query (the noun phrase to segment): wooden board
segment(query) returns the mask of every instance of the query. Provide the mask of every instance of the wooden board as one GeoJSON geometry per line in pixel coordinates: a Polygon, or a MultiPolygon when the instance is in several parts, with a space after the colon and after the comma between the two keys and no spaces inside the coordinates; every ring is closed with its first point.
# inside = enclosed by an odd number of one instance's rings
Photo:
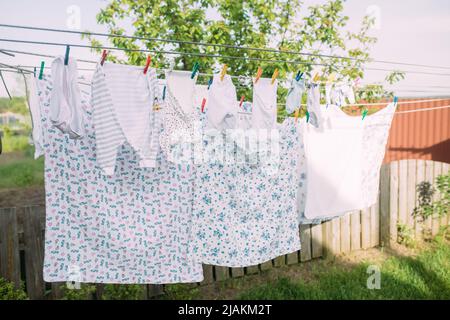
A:
{"type": "Polygon", "coordinates": [[[269,261],[262,263],[259,265],[261,271],[265,271],[273,268],[272,260],[269,260],[269,261]]]}
{"type": "Polygon", "coordinates": [[[234,278],[240,277],[244,276],[245,272],[244,273],[244,268],[230,268],[231,270],[231,276],[234,278]]]}
{"type": "Polygon", "coordinates": [[[351,239],[350,240],[351,247],[351,251],[353,251],[361,249],[361,228],[360,211],[356,211],[351,213],[350,214],[350,226],[351,230],[350,235],[351,239]]]}
{"type": "Polygon", "coordinates": [[[408,208],[407,202],[408,204],[407,190],[408,192],[407,182],[408,184],[408,173],[407,160],[399,160],[399,181],[398,202],[399,200],[398,223],[406,226],[407,222],[408,208]]]}
{"type": "MultiPolygon", "coordinates": [[[[442,173],[442,163],[438,162],[434,162],[434,170],[433,174],[434,178],[434,182],[433,186],[435,190],[434,194],[433,195],[433,201],[438,201],[442,196],[440,192],[438,191],[437,186],[437,179],[442,173]]],[[[432,235],[434,236],[438,234],[440,227],[440,218],[436,212],[432,219],[432,235]]]]}
{"type": "Polygon", "coordinates": [[[380,200],[378,196],[376,203],[370,208],[370,235],[371,247],[375,247],[380,245],[380,227],[379,202],[380,200]]]}
{"type": "MultiPolygon", "coordinates": [[[[433,186],[435,185],[434,180],[434,162],[429,160],[425,160],[425,181],[428,181],[433,186]]],[[[427,218],[424,223],[424,228],[427,229],[423,231],[429,232],[432,231],[432,218],[427,218]]]]}
{"type": "Polygon", "coordinates": [[[370,208],[366,208],[366,209],[361,210],[361,245],[362,249],[367,249],[371,247],[371,241],[370,237],[371,231],[371,225],[370,208]]]}
{"type": "Polygon", "coordinates": [[[351,247],[350,246],[350,216],[348,213],[346,214],[340,218],[340,228],[341,234],[340,243],[341,253],[346,253],[350,252],[351,247]]]}
{"type": "Polygon", "coordinates": [[[218,281],[222,281],[227,279],[230,277],[229,274],[229,269],[228,267],[218,266],[214,266],[215,274],[215,280],[218,281]]]}
{"type": "Polygon", "coordinates": [[[311,230],[310,225],[300,225],[300,238],[301,244],[300,257],[300,261],[307,261],[311,260],[312,256],[311,255],[311,230]]]}
{"type": "Polygon", "coordinates": [[[5,208],[0,210],[0,276],[14,284],[16,288],[20,288],[20,260],[19,249],[18,228],[15,208],[5,208]]]}
{"type": "Polygon", "coordinates": [[[201,284],[209,284],[213,282],[214,282],[214,273],[213,266],[211,265],[204,264],[202,265],[204,278],[201,284]]]}
{"type": "Polygon", "coordinates": [[[312,251],[312,258],[317,258],[322,257],[323,253],[322,232],[322,225],[320,224],[314,224],[316,225],[311,225],[311,231],[312,251]]]}
{"type": "Polygon", "coordinates": [[[407,178],[407,212],[406,223],[410,228],[414,228],[414,223],[413,212],[415,207],[416,201],[416,184],[417,186],[416,178],[416,174],[417,169],[416,160],[409,159],[407,162],[408,177],[407,178]]]}
{"type": "MultiPolygon", "coordinates": [[[[425,181],[425,161],[423,160],[417,160],[416,181],[416,185],[417,185],[425,181]]],[[[421,219],[417,217],[413,220],[415,220],[415,228],[414,226],[415,232],[415,236],[416,238],[420,238],[423,234],[423,228],[422,221],[419,220],[421,219]]],[[[415,205],[418,206],[419,202],[417,192],[416,194],[415,205]]]]}
{"type": "Polygon", "coordinates": [[[245,273],[249,275],[253,274],[257,274],[259,273],[259,269],[258,265],[253,265],[255,266],[250,266],[245,268],[245,273]]]}
{"type": "Polygon", "coordinates": [[[26,207],[24,213],[24,234],[25,256],[25,262],[26,286],[28,295],[30,299],[41,299],[44,297],[45,289],[45,284],[43,278],[44,243],[44,236],[41,224],[42,219],[41,218],[44,214],[44,208],[40,206],[34,206],[30,207],[26,207]]]}

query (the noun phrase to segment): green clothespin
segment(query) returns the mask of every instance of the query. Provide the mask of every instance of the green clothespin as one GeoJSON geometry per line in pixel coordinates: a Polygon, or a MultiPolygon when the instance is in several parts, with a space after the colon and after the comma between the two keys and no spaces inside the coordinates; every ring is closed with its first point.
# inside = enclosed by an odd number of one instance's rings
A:
{"type": "Polygon", "coordinates": [[[199,63],[197,62],[196,61],[192,69],[191,79],[192,79],[196,76],[195,75],[199,69],[199,63]]]}
{"type": "Polygon", "coordinates": [[[363,121],[366,116],[368,112],[368,109],[367,108],[363,110],[362,115],[362,119],[363,121]]]}
{"type": "Polygon", "coordinates": [[[69,58],[70,46],[66,46],[66,49],[64,61],[64,65],[68,65],[69,58]]]}
{"type": "Polygon", "coordinates": [[[308,111],[306,111],[306,120],[307,124],[309,121],[310,115],[308,111]]]}
{"type": "Polygon", "coordinates": [[[41,61],[40,72],[39,70],[39,75],[38,79],[41,80],[42,80],[43,76],[43,74],[45,63],[44,61],[41,61]]]}

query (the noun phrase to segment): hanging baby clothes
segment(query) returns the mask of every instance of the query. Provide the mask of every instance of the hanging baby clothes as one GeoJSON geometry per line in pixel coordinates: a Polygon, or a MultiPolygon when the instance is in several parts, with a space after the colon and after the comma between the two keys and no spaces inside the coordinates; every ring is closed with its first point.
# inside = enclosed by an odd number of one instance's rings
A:
{"type": "Polygon", "coordinates": [[[229,75],[225,74],[221,81],[221,74],[214,74],[213,81],[208,91],[208,96],[206,102],[206,116],[207,120],[205,126],[206,130],[214,129],[219,131],[228,129],[235,128],[238,109],[238,104],[236,94],[236,89],[229,75]]]}
{"type": "Polygon", "coordinates": [[[286,119],[283,124],[277,124],[275,131],[279,132],[278,148],[278,161],[273,163],[262,163],[255,165],[246,162],[220,161],[205,163],[197,167],[190,247],[190,251],[197,262],[232,267],[239,267],[255,265],[271,259],[300,249],[300,244],[296,208],[298,177],[295,170],[299,156],[301,141],[299,124],[292,119],[286,119]],[[269,166],[276,167],[276,170],[271,170],[269,166]]]}
{"type": "Polygon", "coordinates": [[[62,132],[68,134],[71,139],[78,139],[84,137],[84,116],[85,116],[81,107],[81,101],[80,90],[78,84],[78,77],[77,64],[75,60],[71,58],[68,59],[68,64],[64,65],[64,57],[60,56],[55,59],[52,63],[52,78],[56,90],[52,91],[52,94],[50,102],[50,108],[51,112],[50,117],[52,124],[62,132]]]}
{"type": "Polygon", "coordinates": [[[104,63],[103,67],[99,64],[93,77],[92,88],[93,117],[96,133],[96,147],[98,164],[106,174],[111,176],[114,172],[118,148],[127,141],[140,156],[140,167],[154,167],[156,163],[156,157],[159,147],[158,143],[159,135],[152,134],[154,129],[158,124],[153,122],[158,119],[152,115],[153,105],[157,96],[158,85],[155,68],[150,68],[144,75],[142,67],[108,63],[104,63]]]}
{"type": "Polygon", "coordinates": [[[319,129],[312,126],[306,126],[304,130],[305,151],[306,159],[307,177],[305,218],[310,219],[325,219],[351,211],[365,208],[375,203],[378,192],[379,171],[384,154],[389,130],[395,109],[395,104],[391,104],[382,110],[361,120],[361,117],[353,117],[346,114],[337,106],[332,105],[322,113],[323,117],[319,119],[319,129]]]}
{"type": "Polygon", "coordinates": [[[290,87],[286,97],[286,112],[289,114],[293,113],[295,110],[301,107],[302,97],[305,90],[305,84],[304,79],[298,79],[300,80],[292,79],[290,87]]]}
{"type": "Polygon", "coordinates": [[[193,145],[200,139],[197,133],[200,128],[198,113],[195,107],[196,99],[196,84],[197,74],[192,80],[191,72],[181,71],[170,71],[166,73],[166,90],[165,101],[162,114],[163,124],[163,131],[160,137],[160,144],[164,154],[169,161],[176,163],[192,160],[193,145]]]}
{"type": "Polygon", "coordinates": [[[140,168],[140,155],[128,144],[120,145],[116,161],[116,174],[112,176],[103,175],[96,158],[96,131],[89,97],[83,95],[82,106],[86,113],[85,129],[87,134],[83,140],[70,140],[50,124],[49,98],[52,88],[51,82],[42,79],[39,84],[44,137],[45,161],[46,223],[44,270],[44,280],[50,282],[71,281],[97,283],[160,283],[197,282],[203,279],[201,264],[194,263],[187,252],[193,194],[194,171],[192,165],[171,165],[158,151],[155,168],[140,168]]]}
{"type": "Polygon", "coordinates": [[[35,149],[34,154],[34,158],[36,159],[44,154],[43,143],[43,134],[41,124],[41,115],[39,103],[38,91],[36,81],[38,80],[31,74],[24,75],[27,103],[30,111],[32,127],[31,137],[32,143],[35,149]]]}
{"type": "Polygon", "coordinates": [[[312,82],[309,86],[308,90],[307,99],[307,109],[309,113],[309,118],[308,123],[316,127],[318,127],[318,123],[319,119],[323,116],[320,114],[324,111],[321,110],[320,103],[320,91],[319,84],[313,83],[312,82]]]}
{"type": "Polygon", "coordinates": [[[260,78],[253,86],[253,93],[252,116],[252,129],[270,129],[275,127],[277,122],[277,91],[278,83],[276,79],[272,85],[272,79],[268,78],[260,78]]]}

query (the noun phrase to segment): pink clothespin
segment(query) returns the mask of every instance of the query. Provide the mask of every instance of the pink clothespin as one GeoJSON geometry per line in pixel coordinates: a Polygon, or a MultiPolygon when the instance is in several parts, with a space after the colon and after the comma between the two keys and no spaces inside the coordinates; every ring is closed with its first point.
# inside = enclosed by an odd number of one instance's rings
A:
{"type": "Polygon", "coordinates": [[[149,55],[148,54],[146,64],[144,69],[143,72],[145,74],[147,73],[149,66],[151,62],[151,56],[149,55]]]}

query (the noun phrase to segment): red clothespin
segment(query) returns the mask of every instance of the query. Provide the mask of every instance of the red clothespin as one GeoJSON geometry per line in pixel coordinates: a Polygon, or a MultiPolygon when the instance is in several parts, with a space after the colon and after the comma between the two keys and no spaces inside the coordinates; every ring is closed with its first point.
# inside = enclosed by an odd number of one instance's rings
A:
{"type": "Polygon", "coordinates": [[[203,98],[201,106],[201,112],[203,113],[204,112],[204,108],[206,103],[206,98],[203,98]]]}
{"type": "Polygon", "coordinates": [[[101,62],[99,63],[103,66],[104,63],[107,56],[107,50],[104,49],[102,53],[101,62]]]}
{"type": "Polygon", "coordinates": [[[258,67],[254,83],[256,84],[262,75],[263,70],[262,69],[261,67],[258,67]]]}
{"type": "Polygon", "coordinates": [[[150,65],[151,61],[151,56],[149,55],[148,54],[146,64],[144,69],[143,72],[145,74],[146,74],[150,65]]]}
{"type": "Polygon", "coordinates": [[[241,108],[244,101],[245,97],[243,94],[240,99],[239,108],[240,106],[241,108]]]}

